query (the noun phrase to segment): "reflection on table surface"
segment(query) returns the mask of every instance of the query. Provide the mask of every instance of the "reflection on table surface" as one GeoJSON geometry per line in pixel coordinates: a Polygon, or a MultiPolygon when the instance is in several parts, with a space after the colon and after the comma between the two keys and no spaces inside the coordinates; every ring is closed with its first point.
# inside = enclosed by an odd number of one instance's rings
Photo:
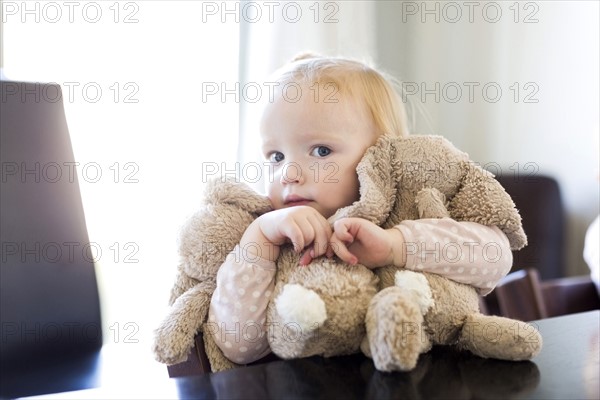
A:
{"type": "Polygon", "coordinates": [[[285,361],[279,361],[198,377],[176,378],[178,394],[182,398],[331,398],[358,399],[400,398],[417,399],[440,398],[478,399],[482,398],[549,399],[599,399],[600,395],[599,310],[533,322],[542,334],[545,344],[540,354],[531,361],[514,362],[480,358],[466,352],[450,347],[435,347],[428,353],[421,356],[415,370],[405,373],[386,373],[375,370],[372,361],[359,354],[350,356],[325,359],[318,357],[285,361]]]}
{"type": "Polygon", "coordinates": [[[408,373],[386,373],[377,371],[370,360],[361,355],[356,355],[326,359],[316,357],[287,361],[278,361],[206,376],[201,379],[197,377],[177,378],[180,398],[296,398],[300,397],[329,399],[336,398],[352,399],[407,398],[512,398],[531,391],[540,383],[540,372],[534,362],[512,362],[484,359],[449,348],[439,347],[422,356],[415,370],[408,373]]]}

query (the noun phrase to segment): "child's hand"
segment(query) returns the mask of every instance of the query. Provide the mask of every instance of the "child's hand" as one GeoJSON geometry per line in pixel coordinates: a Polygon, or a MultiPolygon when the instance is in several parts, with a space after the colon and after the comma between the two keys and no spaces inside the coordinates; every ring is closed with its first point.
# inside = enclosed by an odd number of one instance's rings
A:
{"type": "Polygon", "coordinates": [[[241,239],[240,244],[243,248],[260,247],[262,254],[255,254],[272,261],[276,260],[279,254],[279,246],[290,241],[298,252],[312,244],[311,248],[304,253],[300,260],[300,265],[305,265],[312,259],[325,254],[329,247],[328,243],[333,231],[327,221],[319,212],[309,206],[298,206],[271,211],[257,218],[248,228],[241,239]]]}
{"type": "Polygon", "coordinates": [[[338,257],[342,260],[351,264],[360,263],[371,269],[388,265],[395,265],[402,268],[406,263],[406,253],[404,247],[404,238],[402,234],[399,230],[394,228],[385,230],[381,228],[369,221],[361,218],[344,218],[334,222],[334,231],[330,241],[330,246],[338,257]]]}

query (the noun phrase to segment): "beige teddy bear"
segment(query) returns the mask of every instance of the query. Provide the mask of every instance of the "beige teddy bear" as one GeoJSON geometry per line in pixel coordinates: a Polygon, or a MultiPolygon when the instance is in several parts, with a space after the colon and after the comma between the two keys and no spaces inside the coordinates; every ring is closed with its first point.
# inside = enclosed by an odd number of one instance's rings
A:
{"type": "MultiPolygon", "coordinates": [[[[415,367],[418,357],[434,344],[455,345],[481,356],[510,360],[524,360],[535,356],[541,348],[541,336],[532,326],[519,321],[480,314],[476,289],[433,274],[419,273],[391,267],[378,268],[375,273],[360,265],[351,266],[334,259],[319,258],[306,267],[298,268],[298,256],[290,247],[284,246],[277,261],[276,284],[267,314],[268,337],[272,352],[283,358],[295,358],[315,355],[332,356],[362,351],[373,359],[377,370],[409,370],[415,367]]],[[[360,185],[360,200],[340,210],[330,218],[330,223],[342,217],[363,217],[387,229],[406,219],[451,217],[457,220],[497,226],[507,235],[512,249],[518,249],[526,245],[526,237],[522,229],[520,217],[511,199],[496,180],[440,136],[410,136],[406,138],[383,136],[366,153],[357,168],[360,185]]],[[[158,330],[155,349],[158,360],[168,363],[182,362],[193,343],[193,336],[206,320],[208,304],[215,283],[216,271],[228,251],[233,248],[252,219],[268,210],[268,200],[241,184],[227,183],[209,185],[206,208],[193,218],[182,240],[182,262],[178,279],[172,294],[173,309],[158,330]],[[201,243],[216,243],[222,243],[221,251],[207,252],[201,243]],[[220,212],[232,212],[238,206],[233,218],[220,212]],[[223,221],[236,221],[236,229],[223,221]],[[217,190],[224,195],[217,199],[213,193],[217,190]]],[[[225,359],[209,335],[204,335],[206,351],[213,371],[231,368],[234,364],[225,359]]]]}
{"type": "MultiPolygon", "coordinates": [[[[157,360],[170,365],[185,361],[193,346],[196,334],[201,331],[207,318],[210,301],[216,286],[217,271],[229,253],[240,240],[247,226],[260,215],[271,210],[271,202],[265,197],[259,195],[247,186],[230,179],[222,181],[218,180],[209,182],[206,187],[204,199],[199,211],[191,217],[182,230],[179,246],[180,259],[176,281],[171,291],[169,303],[171,307],[167,316],[155,332],[154,352],[157,360]]],[[[223,360],[214,370],[225,369],[232,366],[221,354],[218,358],[223,360]]],[[[216,349],[214,343],[208,343],[207,351],[216,349]]],[[[204,335],[208,340],[210,335],[204,335]]]]}

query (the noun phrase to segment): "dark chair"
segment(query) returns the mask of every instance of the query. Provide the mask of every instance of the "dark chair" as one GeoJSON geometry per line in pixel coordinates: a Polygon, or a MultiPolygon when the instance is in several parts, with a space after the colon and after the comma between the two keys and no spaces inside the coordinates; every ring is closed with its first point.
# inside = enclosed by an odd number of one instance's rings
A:
{"type": "Polygon", "coordinates": [[[541,281],[537,269],[529,268],[510,273],[499,283],[494,292],[497,303],[497,309],[491,313],[525,321],[529,321],[593,310],[600,309],[600,298],[596,286],[589,276],[559,278],[545,281],[541,281]]]}
{"type": "Polygon", "coordinates": [[[600,309],[600,297],[596,286],[589,276],[578,276],[574,277],[559,278],[540,282],[542,292],[548,317],[551,317],[593,310],[600,309]]]}
{"type": "Polygon", "coordinates": [[[74,171],[74,157],[64,112],[60,85],[47,84],[1,81],[0,98],[0,156],[1,160],[0,207],[1,258],[0,263],[0,315],[2,334],[0,345],[0,399],[88,388],[96,382],[95,369],[102,344],[102,327],[98,291],[77,177],[74,171]]]}
{"type": "Polygon", "coordinates": [[[577,277],[565,278],[564,258],[565,254],[565,218],[559,185],[553,177],[537,175],[500,175],[496,177],[513,199],[522,217],[523,226],[528,238],[528,246],[521,250],[513,252],[513,271],[497,287],[491,294],[482,299],[482,311],[489,314],[502,315],[527,321],[596,309],[599,302],[597,290],[589,277],[577,277]]]}
{"type": "Polygon", "coordinates": [[[564,263],[565,257],[565,214],[558,182],[552,177],[537,174],[532,176],[516,175],[500,175],[496,177],[501,184],[512,198],[521,215],[524,230],[528,238],[528,245],[523,249],[513,252],[513,271],[525,268],[535,268],[542,280],[564,277],[565,273],[564,263]]]}
{"type": "Polygon", "coordinates": [[[497,286],[495,290],[495,294],[498,302],[499,314],[506,317],[518,319],[524,321],[529,321],[546,318],[548,315],[539,279],[539,275],[536,269],[530,268],[511,273],[504,278],[497,286]]]}
{"type": "Polygon", "coordinates": [[[200,375],[211,372],[210,363],[204,349],[203,337],[202,333],[198,333],[195,338],[195,344],[190,353],[186,361],[176,364],[167,366],[169,377],[176,377],[200,375]]]}

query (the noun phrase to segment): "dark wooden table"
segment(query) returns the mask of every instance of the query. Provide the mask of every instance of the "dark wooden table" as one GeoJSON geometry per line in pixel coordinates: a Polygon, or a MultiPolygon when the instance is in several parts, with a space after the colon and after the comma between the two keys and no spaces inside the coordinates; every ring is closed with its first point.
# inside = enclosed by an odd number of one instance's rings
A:
{"type": "Polygon", "coordinates": [[[328,359],[314,358],[286,361],[280,361],[199,377],[176,378],[180,398],[268,398],[377,399],[396,398],[421,399],[438,398],[461,399],[509,398],[524,399],[599,399],[600,376],[599,365],[599,333],[600,311],[584,313],[533,322],[542,334],[544,341],[543,351],[531,362],[512,362],[484,359],[448,348],[435,348],[429,353],[421,356],[417,368],[409,373],[383,373],[375,370],[371,361],[360,355],[328,359]]]}
{"type": "MultiPolygon", "coordinates": [[[[286,361],[278,361],[208,375],[168,379],[165,367],[163,379],[146,379],[142,376],[125,379],[118,384],[101,384],[99,388],[67,393],[59,393],[52,398],[121,398],[144,396],[139,398],[177,398],[211,399],[218,398],[265,399],[303,398],[320,399],[424,399],[437,398],[460,399],[600,399],[600,359],[599,338],[600,310],[589,312],[542,320],[534,322],[542,334],[544,341],[543,350],[534,360],[526,362],[510,362],[478,358],[469,353],[439,347],[422,356],[415,370],[408,373],[383,373],[375,370],[371,361],[360,354],[326,359],[317,357],[286,361]]],[[[108,363],[103,368],[111,368],[108,363]]]]}

